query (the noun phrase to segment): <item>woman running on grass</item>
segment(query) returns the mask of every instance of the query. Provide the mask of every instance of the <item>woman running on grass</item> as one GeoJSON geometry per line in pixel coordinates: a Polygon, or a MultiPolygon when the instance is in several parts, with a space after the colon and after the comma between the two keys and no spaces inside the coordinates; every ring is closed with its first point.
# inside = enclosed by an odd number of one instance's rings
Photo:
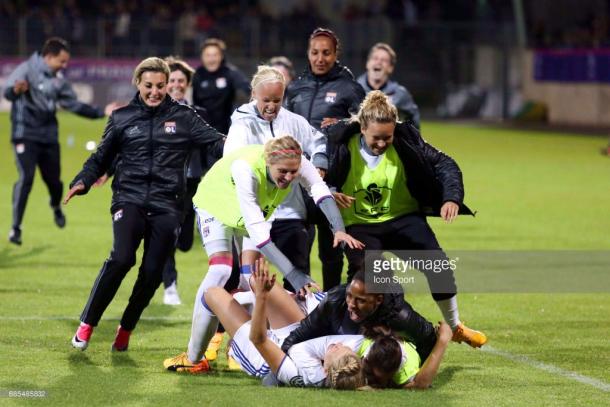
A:
{"type": "Polygon", "coordinates": [[[127,106],[115,110],[110,117],[98,148],[85,163],[81,172],[75,177],[63,202],[67,204],[75,195],[86,194],[94,183],[109,170],[113,162],[117,162],[112,188],[113,192],[111,208],[114,237],[112,251],[100,270],[80,318],[81,323],[72,339],[72,346],[82,350],[87,348],[94,328],[113,299],[124,277],[136,262],[136,252],[143,240],[144,251],[137,279],[117,331],[112,350],[125,351],[128,347],[130,335],[161,282],[163,268],[174,247],[179,228],[185,194],[185,165],[193,149],[202,149],[217,157],[221,155],[225,137],[211,127],[190,107],[180,104],[166,94],[170,71],[166,61],[152,57],[144,60],[135,68],[133,80],[138,92],[127,106]]]}

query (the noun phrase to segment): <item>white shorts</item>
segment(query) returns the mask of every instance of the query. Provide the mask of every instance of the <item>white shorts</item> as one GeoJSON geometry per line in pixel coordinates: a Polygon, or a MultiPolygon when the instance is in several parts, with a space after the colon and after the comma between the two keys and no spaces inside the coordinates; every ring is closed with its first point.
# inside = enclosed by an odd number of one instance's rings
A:
{"type": "MultiPolygon", "coordinates": [[[[236,332],[231,341],[229,356],[233,357],[240,365],[245,372],[252,376],[259,377],[263,377],[270,372],[270,367],[252,343],[249,338],[252,323],[248,321],[241,326],[236,332]]],[[[285,327],[267,330],[267,337],[279,347],[292,331],[298,327],[300,323],[295,323],[285,327]]]]}
{"type": "Polygon", "coordinates": [[[303,300],[299,300],[297,296],[295,299],[297,304],[301,310],[305,315],[309,315],[319,304],[326,296],[327,292],[310,292],[303,300]]]}
{"type": "Polygon", "coordinates": [[[208,257],[215,253],[223,251],[232,252],[231,243],[234,238],[238,252],[240,253],[245,250],[250,250],[259,252],[260,251],[247,235],[242,231],[229,227],[225,225],[208,212],[200,208],[195,207],[197,218],[197,225],[208,257]]]}

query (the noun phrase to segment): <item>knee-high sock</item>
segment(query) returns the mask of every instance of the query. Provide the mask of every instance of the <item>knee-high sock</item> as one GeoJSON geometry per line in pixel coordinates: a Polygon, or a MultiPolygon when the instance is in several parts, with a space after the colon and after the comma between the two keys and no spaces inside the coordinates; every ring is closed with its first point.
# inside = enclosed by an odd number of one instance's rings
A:
{"type": "Polygon", "coordinates": [[[188,348],[188,357],[191,362],[197,362],[202,358],[203,354],[218,326],[218,319],[207,306],[205,302],[204,295],[208,288],[213,287],[223,287],[230,277],[231,271],[231,262],[217,262],[211,262],[207,273],[198,290],[195,301],[193,312],[191,332],[188,348]]]}
{"type": "Polygon", "coordinates": [[[238,288],[245,291],[250,291],[251,289],[250,285],[249,280],[250,279],[253,266],[251,265],[242,265],[240,268],[240,279],[239,283],[238,288]]]}
{"type": "Polygon", "coordinates": [[[436,301],[439,308],[442,313],[445,320],[450,326],[454,331],[461,322],[459,318],[459,313],[457,301],[457,295],[455,295],[450,298],[443,300],[436,301]]]}

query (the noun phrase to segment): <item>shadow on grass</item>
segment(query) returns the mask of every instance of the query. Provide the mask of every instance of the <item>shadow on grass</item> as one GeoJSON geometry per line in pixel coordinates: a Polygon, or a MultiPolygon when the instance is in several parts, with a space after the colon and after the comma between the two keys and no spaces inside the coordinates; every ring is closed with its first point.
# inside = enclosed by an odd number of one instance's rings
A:
{"type": "Polygon", "coordinates": [[[433,385],[434,388],[438,388],[442,387],[452,380],[453,376],[458,372],[466,369],[461,366],[449,366],[449,367],[441,369],[437,376],[434,380],[433,385]]]}
{"type": "Polygon", "coordinates": [[[19,261],[24,260],[30,260],[35,257],[43,253],[53,246],[47,245],[40,246],[34,247],[26,251],[21,251],[17,248],[11,248],[7,247],[3,248],[0,252],[0,268],[4,268],[13,267],[19,264],[19,261]]]}

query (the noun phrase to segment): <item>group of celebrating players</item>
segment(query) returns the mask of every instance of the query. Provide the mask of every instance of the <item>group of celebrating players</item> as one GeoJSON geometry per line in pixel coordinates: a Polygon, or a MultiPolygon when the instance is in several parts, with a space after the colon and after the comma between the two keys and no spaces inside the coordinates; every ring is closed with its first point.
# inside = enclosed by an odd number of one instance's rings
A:
{"type": "MultiPolygon", "coordinates": [[[[181,59],[148,57],[136,67],[132,80],[138,91],[126,106],[108,106],[109,119],[99,146],[73,180],[63,203],[112,177],[113,246],[96,279],[71,345],[85,351],[98,323],[128,271],[135,265],[137,248],[144,240],[144,251],[138,275],[111,349],[126,352],[131,334],[161,282],[175,291],[175,252],[179,234],[193,230],[193,212],[208,258],[208,269],[196,293],[188,351],[163,361],[168,371],[202,373],[210,371],[208,345],[219,342],[219,322],[231,337],[229,354],[245,372],[269,383],[351,389],[374,387],[426,388],[431,385],[449,341],[464,342],[475,348],[486,344],[486,335],[465,326],[459,318],[456,282],[449,264],[439,272],[422,270],[445,321],[436,327],[414,310],[401,292],[375,293],[367,283],[366,251],[426,250],[436,260],[447,260],[425,216],[439,216],[450,223],[460,214],[473,214],[465,204],[461,171],[453,159],[422,140],[419,130],[419,111],[405,88],[388,79],[397,61],[391,46],[379,42],[370,50],[366,73],[356,81],[349,69],[338,62],[339,40],[331,30],[318,28],[309,37],[307,69],[291,83],[291,61],[279,57],[258,68],[250,83],[251,101],[235,109],[228,122],[218,119],[220,95],[235,93],[236,82],[224,60],[224,43],[209,39],[202,47],[204,66],[195,71],[181,59]],[[317,225],[324,291],[311,279],[309,258],[315,231],[317,225]],[[193,95],[212,96],[213,106],[188,105],[185,94],[195,75],[193,95]],[[277,285],[267,260],[284,276],[284,287],[277,285]],[[344,254],[348,261],[347,284],[340,284],[344,254]],[[239,278],[233,295],[226,289],[232,273],[239,278]]],[[[68,47],[61,39],[50,39],[33,61],[44,67],[36,73],[24,62],[7,81],[5,96],[13,102],[13,140],[17,162],[35,162],[38,156],[25,158],[35,147],[44,152],[43,136],[30,129],[22,110],[37,100],[54,99],[51,117],[57,102],[80,114],[97,118],[103,113],[76,101],[67,84],[48,80],[67,64],[68,47]]],[[[20,224],[27,197],[16,187],[14,199],[17,217],[8,239],[21,244],[20,224]]],[[[53,177],[52,206],[58,227],[66,224],[57,196],[62,191],[58,168],[53,177]]],[[[56,120],[49,131],[57,144],[56,120]]],[[[27,182],[25,173],[20,173],[19,183],[27,182]]]]}

